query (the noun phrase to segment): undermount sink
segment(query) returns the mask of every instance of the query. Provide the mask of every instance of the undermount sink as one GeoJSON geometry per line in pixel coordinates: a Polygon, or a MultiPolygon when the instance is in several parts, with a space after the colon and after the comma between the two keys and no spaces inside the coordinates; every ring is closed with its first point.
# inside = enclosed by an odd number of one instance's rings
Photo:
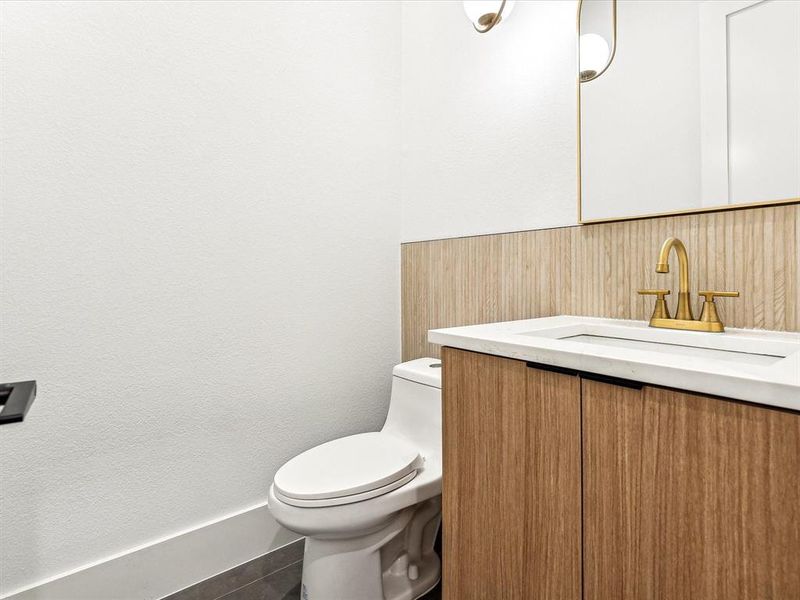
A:
{"type": "Polygon", "coordinates": [[[710,333],[649,327],[647,322],[585,317],[560,316],[432,330],[427,339],[435,344],[523,360],[532,363],[692,391],[758,403],[800,410],[800,333],[727,328],[724,333],[710,333]]]}
{"type": "Polygon", "coordinates": [[[662,352],[687,356],[694,356],[750,364],[767,365],[772,364],[786,356],[778,355],[754,353],[708,348],[703,346],[695,346],[648,341],[619,337],[582,334],[560,339],[565,339],[576,342],[643,350],[662,352]]]}
{"type": "Polygon", "coordinates": [[[692,357],[754,365],[771,365],[800,350],[800,342],[759,339],[753,336],[732,335],[674,331],[653,328],[612,325],[601,323],[580,323],[563,327],[523,332],[519,335],[543,337],[577,343],[627,349],[637,351],[658,352],[687,357],[692,357]]]}

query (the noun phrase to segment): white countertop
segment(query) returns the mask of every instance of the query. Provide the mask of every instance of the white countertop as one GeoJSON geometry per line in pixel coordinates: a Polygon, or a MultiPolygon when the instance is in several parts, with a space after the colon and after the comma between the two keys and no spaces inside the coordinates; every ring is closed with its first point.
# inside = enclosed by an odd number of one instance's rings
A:
{"type": "Polygon", "coordinates": [[[646,322],[571,316],[552,317],[431,330],[427,340],[435,344],[581,371],[800,411],[800,333],[756,330],[728,329],[723,333],[706,333],[650,328],[646,322]]]}

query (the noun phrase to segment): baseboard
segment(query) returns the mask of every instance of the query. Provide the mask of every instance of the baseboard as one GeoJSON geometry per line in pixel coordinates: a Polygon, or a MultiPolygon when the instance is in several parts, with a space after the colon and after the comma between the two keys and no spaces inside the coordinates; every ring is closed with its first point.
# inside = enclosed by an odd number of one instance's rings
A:
{"type": "Polygon", "coordinates": [[[277,524],[263,503],[203,524],[199,526],[131,549],[1,596],[0,600],[128,600],[158,600],[262,556],[297,540],[298,536],[277,524]]]}

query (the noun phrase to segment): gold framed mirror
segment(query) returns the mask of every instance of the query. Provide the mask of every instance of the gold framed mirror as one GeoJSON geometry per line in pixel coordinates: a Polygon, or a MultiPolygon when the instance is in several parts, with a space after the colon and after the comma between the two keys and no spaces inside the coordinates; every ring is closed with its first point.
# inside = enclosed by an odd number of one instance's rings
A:
{"type": "Polygon", "coordinates": [[[578,221],[582,224],[734,209],[763,205],[800,203],[800,0],[584,0],[579,0],[577,11],[578,72],[576,79],[578,110],[578,221]]]}

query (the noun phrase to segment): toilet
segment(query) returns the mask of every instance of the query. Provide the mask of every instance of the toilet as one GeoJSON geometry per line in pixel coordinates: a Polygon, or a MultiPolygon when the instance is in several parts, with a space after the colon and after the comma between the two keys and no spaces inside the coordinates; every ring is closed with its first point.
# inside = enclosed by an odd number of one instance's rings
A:
{"type": "Polygon", "coordinates": [[[301,600],[415,600],[438,584],[442,565],[433,547],[441,518],[441,365],[438,359],[422,358],[394,366],[388,415],[382,430],[337,439],[312,448],[291,459],[278,470],[269,491],[268,503],[271,513],[281,525],[306,537],[301,592],[301,600]]]}

